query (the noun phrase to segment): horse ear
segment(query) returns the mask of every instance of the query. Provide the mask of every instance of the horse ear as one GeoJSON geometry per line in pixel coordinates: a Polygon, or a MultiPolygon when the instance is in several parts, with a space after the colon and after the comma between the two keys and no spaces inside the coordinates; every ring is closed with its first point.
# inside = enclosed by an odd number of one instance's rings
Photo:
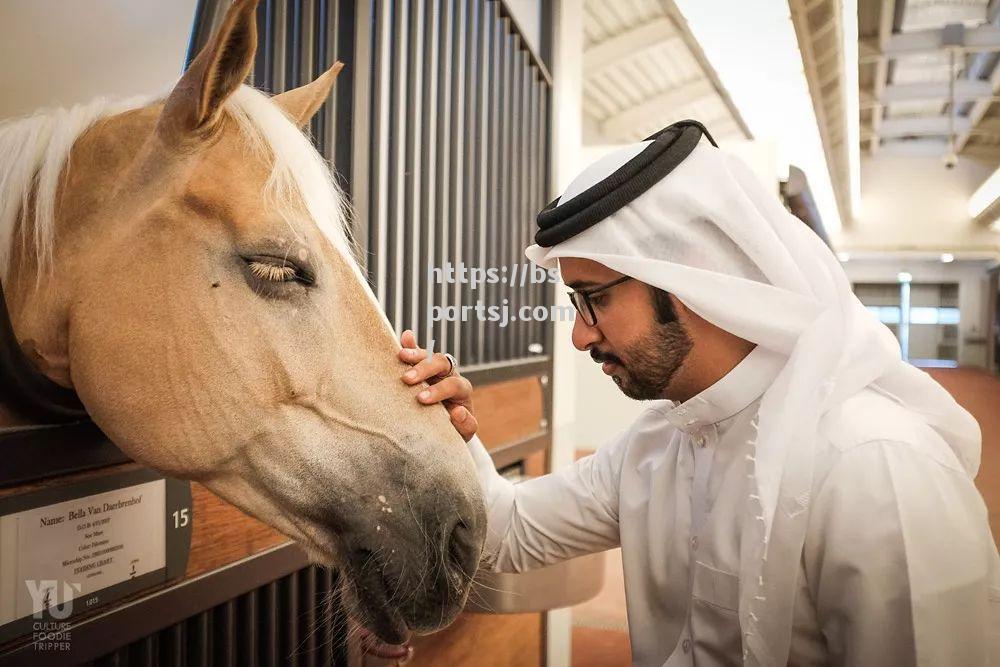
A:
{"type": "Polygon", "coordinates": [[[197,138],[208,135],[220,118],[223,105],[245,80],[253,65],[257,42],[255,11],[258,0],[235,0],[227,12],[219,30],[193,61],[168,97],[156,130],[170,142],[182,141],[193,136],[197,138]]]}
{"type": "Polygon", "coordinates": [[[283,109],[300,128],[304,127],[327,99],[338,75],[344,65],[341,61],[337,61],[328,70],[311,82],[297,88],[278,94],[272,98],[275,103],[283,109]]]}

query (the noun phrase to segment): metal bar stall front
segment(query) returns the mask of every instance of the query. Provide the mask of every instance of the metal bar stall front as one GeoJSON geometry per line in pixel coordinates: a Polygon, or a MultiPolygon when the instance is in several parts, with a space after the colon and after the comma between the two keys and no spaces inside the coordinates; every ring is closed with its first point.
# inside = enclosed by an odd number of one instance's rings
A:
{"type": "MultiPolygon", "coordinates": [[[[414,328],[422,345],[434,340],[436,349],[456,353],[466,376],[479,388],[537,378],[542,385],[543,417],[537,428],[502,443],[491,453],[498,467],[515,463],[550,447],[552,323],[544,318],[522,317],[518,308],[550,307],[553,287],[532,275],[522,253],[533,234],[533,217],[550,192],[550,74],[523,36],[509,8],[499,0],[260,0],[257,11],[259,43],[250,82],[272,95],[308,82],[339,60],[346,61],[331,101],[313,119],[309,128],[317,148],[337,172],[337,181],[351,201],[350,225],[368,281],[395,329],[414,328]],[[504,326],[482,307],[506,307],[504,326]],[[464,266],[465,274],[447,273],[464,266]]],[[[84,640],[73,642],[74,662],[100,660],[100,664],[237,664],[247,655],[260,664],[281,664],[292,654],[303,664],[347,664],[345,622],[335,594],[338,573],[310,567],[298,546],[285,544],[164,588],[81,621],[74,630],[84,640]]],[[[199,0],[189,62],[214,32],[230,3],[225,0],[199,0]]],[[[94,454],[84,458],[89,467],[119,462],[119,452],[96,432],[94,454]]],[[[3,657],[11,664],[46,664],[29,647],[3,657]]]]}

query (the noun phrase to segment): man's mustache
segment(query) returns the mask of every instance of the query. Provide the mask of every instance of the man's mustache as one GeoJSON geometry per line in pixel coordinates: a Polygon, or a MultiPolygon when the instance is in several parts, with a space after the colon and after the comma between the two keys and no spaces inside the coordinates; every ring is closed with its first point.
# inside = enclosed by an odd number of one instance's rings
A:
{"type": "Polygon", "coordinates": [[[620,359],[614,355],[601,352],[595,348],[590,350],[590,355],[595,362],[598,363],[610,362],[624,367],[624,365],[620,359]]]}

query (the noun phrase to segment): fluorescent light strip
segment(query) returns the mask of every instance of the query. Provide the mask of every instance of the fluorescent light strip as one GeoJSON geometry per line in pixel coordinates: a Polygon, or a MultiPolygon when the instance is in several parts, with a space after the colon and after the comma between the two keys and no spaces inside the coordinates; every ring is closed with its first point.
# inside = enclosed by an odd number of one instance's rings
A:
{"type": "Polygon", "coordinates": [[[859,214],[861,202],[860,129],[860,101],[858,73],[859,69],[858,59],[859,41],[857,0],[843,0],[843,17],[844,87],[845,92],[846,134],[847,139],[850,217],[855,217],[859,214]]]}
{"type": "Polygon", "coordinates": [[[832,237],[839,232],[842,225],[810,95],[796,36],[786,0],[756,0],[752,2],[734,2],[730,0],[676,0],[676,5],[687,21],[692,32],[754,136],[758,140],[773,140],[790,163],[802,169],[806,174],[825,228],[832,237]]]}
{"type": "Polygon", "coordinates": [[[971,218],[976,218],[981,214],[995,202],[1000,196],[1000,169],[998,169],[980,185],[977,189],[971,196],[968,202],[968,212],[971,218]]]}

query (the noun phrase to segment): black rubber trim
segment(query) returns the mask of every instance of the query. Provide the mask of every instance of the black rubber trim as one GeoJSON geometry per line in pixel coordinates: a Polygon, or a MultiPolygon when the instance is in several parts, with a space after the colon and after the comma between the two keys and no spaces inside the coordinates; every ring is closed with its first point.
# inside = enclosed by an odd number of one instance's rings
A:
{"type": "Polygon", "coordinates": [[[55,383],[35,368],[22,352],[14,333],[2,287],[0,285],[0,402],[15,411],[16,415],[44,424],[58,424],[88,420],[89,416],[75,392],[55,383]]]}
{"type": "Polygon", "coordinates": [[[654,142],[606,178],[562,205],[558,205],[559,199],[552,202],[538,214],[535,241],[540,247],[551,247],[576,235],[613,214],[633,201],[672,171],[687,158],[704,136],[717,148],[717,144],[703,125],[696,120],[682,120],[653,134],[645,140],[654,142]]]}

